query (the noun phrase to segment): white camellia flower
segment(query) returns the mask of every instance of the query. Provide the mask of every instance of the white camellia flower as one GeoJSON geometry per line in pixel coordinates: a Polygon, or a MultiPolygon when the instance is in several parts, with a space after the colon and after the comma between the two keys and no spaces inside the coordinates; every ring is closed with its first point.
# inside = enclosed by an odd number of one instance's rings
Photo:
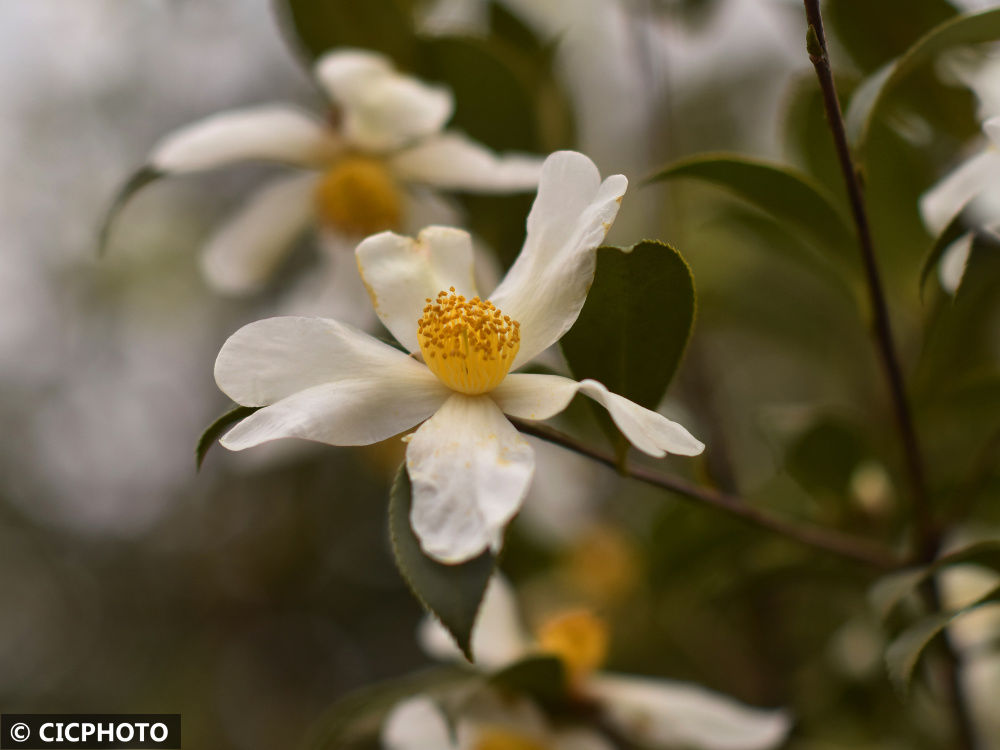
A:
{"type": "MultiPolygon", "coordinates": [[[[505,668],[528,656],[550,654],[562,659],[573,689],[583,701],[595,703],[608,723],[629,741],[645,748],[697,750],[766,750],[783,744],[792,724],[786,711],[752,708],[696,685],[656,678],[631,676],[599,671],[605,656],[609,637],[605,624],[585,609],[561,613],[542,623],[533,639],[523,627],[513,587],[497,574],[490,582],[472,634],[472,650],[476,667],[491,671],[505,668]]],[[[417,638],[426,652],[437,659],[465,661],[451,636],[440,623],[429,615],[422,623],[417,638]]]]}
{"type": "Polygon", "coordinates": [[[153,151],[146,172],[153,176],[201,171],[247,161],[275,162],[298,168],[294,174],[273,180],[211,238],[203,255],[203,268],[210,283],[220,291],[245,294],[262,286],[309,224],[318,223],[328,248],[352,248],[360,238],[388,229],[411,231],[441,218],[442,202],[435,190],[500,193],[534,190],[538,181],[542,159],[524,156],[500,157],[460,133],[442,130],[455,109],[451,91],[396,72],[388,58],[368,50],[335,50],[317,61],[315,75],[334,107],[326,120],[289,105],[267,105],[221,113],[187,126],[163,139],[153,151]]]}
{"type": "Polygon", "coordinates": [[[356,250],[358,265],[379,317],[408,354],[344,324],[329,319],[289,317],[265,319],[243,327],[224,344],[215,365],[215,379],[220,388],[238,404],[263,407],[228,431],[220,443],[231,450],[242,450],[274,439],[296,437],[337,445],[362,445],[381,441],[421,424],[407,443],[406,462],[413,489],[411,524],[426,553],[441,561],[457,564],[499,544],[503,529],[519,509],[534,474],[534,451],[505,416],[543,421],[564,410],[578,392],[602,404],[631,443],[650,456],[697,455],[705,447],[683,427],[610,391],[598,381],[514,372],[559,340],[577,318],[595,274],[596,250],[612,224],[628,182],[619,174],[603,181],[591,160],[577,152],[557,152],[546,159],[536,200],[528,217],[526,242],[513,267],[487,300],[478,296],[473,278],[473,252],[469,234],[458,229],[431,226],[414,239],[387,232],[365,239],[356,250]]]}
{"type": "Polygon", "coordinates": [[[394,706],[383,724],[381,735],[382,746],[387,750],[614,750],[614,746],[595,732],[579,729],[553,730],[539,710],[527,700],[503,701],[490,694],[479,694],[474,697],[460,714],[452,727],[439,707],[427,696],[417,696],[394,706]]]}

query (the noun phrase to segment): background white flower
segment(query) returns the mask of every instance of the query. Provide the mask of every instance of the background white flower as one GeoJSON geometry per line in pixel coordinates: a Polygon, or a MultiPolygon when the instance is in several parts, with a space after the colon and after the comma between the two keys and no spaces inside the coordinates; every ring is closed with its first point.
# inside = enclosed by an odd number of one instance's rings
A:
{"type": "Polygon", "coordinates": [[[412,356],[337,321],[315,318],[272,318],[247,325],[226,341],[215,364],[217,385],[238,404],[264,407],[235,426],[220,442],[230,450],[242,450],[277,438],[298,437],[340,446],[375,443],[423,423],[408,441],[406,463],[413,488],[412,525],[426,553],[444,562],[462,562],[499,543],[504,528],[519,509],[534,474],[533,449],[505,416],[542,421],[564,410],[578,391],[601,403],[633,445],[652,456],[699,454],[705,447],[683,427],[608,390],[595,380],[576,381],[556,375],[512,373],[556,342],[572,326],[582,307],[595,273],[596,250],[612,224],[628,182],[619,174],[603,181],[590,159],[576,152],[557,152],[546,160],[521,255],[487,301],[476,296],[471,239],[465,231],[441,227],[427,228],[416,240],[387,232],[366,239],[357,249],[358,264],[379,318],[412,356]]]}
{"type": "MultiPolygon", "coordinates": [[[[781,745],[790,730],[791,720],[785,711],[750,708],[732,699],[691,683],[597,671],[604,659],[608,635],[601,622],[587,612],[570,612],[544,623],[534,639],[523,626],[514,590],[504,578],[495,574],[489,585],[471,638],[475,666],[487,670],[501,669],[526,657],[548,652],[562,659],[573,682],[573,686],[583,699],[595,701],[609,723],[625,737],[643,747],[712,750],[763,750],[781,745]]],[[[446,628],[429,615],[421,624],[417,637],[426,652],[437,659],[465,661],[446,628]]]]}
{"type": "Polygon", "coordinates": [[[542,159],[515,155],[500,157],[460,133],[442,130],[455,109],[451,91],[396,72],[388,58],[368,50],[337,50],[322,57],[315,66],[315,76],[333,105],[326,120],[293,106],[272,104],[221,113],[187,126],[164,138],[154,149],[145,173],[155,176],[202,171],[247,161],[278,162],[298,170],[265,186],[209,240],[203,256],[203,268],[210,283],[221,292],[242,293],[254,291],[266,281],[310,223],[317,223],[333,252],[369,234],[388,229],[412,230],[438,220],[447,210],[435,190],[495,193],[526,191],[536,187],[542,159]]]}
{"type": "Polygon", "coordinates": [[[383,724],[381,740],[385,750],[614,750],[609,742],[594,732],[581,729],[553,730],[536,707],[525,699],[505,701],[490,693],[477,693],[460,712],[453,731],[440,708],[428,696],[416,696],[395,706],[383,724]]]}

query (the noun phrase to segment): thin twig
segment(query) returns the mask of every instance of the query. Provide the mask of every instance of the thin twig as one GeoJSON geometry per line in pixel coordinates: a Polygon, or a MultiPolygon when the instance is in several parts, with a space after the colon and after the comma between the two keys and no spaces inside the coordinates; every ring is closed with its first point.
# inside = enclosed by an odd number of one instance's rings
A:
{"type": "MultiPolygon", "coordinates": [[[[650,485],[673,492],[721,511],[758,527],[766,529],[805,545],[880,569],[893,569],[902,563],[895,556],[865,540],[816,526],[797,523],[755,507],[741,497],[697,485],[678,477],[660,473],[643,466],[631,464],[623,471],[626,476],[650,485]]],[[[586,445],[572,437],[544,425],[517,419],[511,419],[520,431],[571,450],[618,471],[620,467],[615,455],[586,445]]]]}
{"type": "Polygon", "coordinates": [[[917,547],[923,552],[935,536],[926,486],[925,474],[917,436],[908,403],[901,368],[893,339],[888,308],[874,249],[861,183],[848,146],[844,121],[832,73],[818,0],[804,0],[809,30],[807,41],[808,52],[820,83],[827,118],[833,138],[855,225],[869,293],[877,348],[888,382],[895,420],[902,444],[912,492],[916,524],[917,547]]]}
{"type": "MultiPolygon", "coordinates": [[[[863,262],[872,311],[877,348],[888,382],[895,420],[902,444],[913,499],[914,521],[914,558],[921,562],[930,562],[938,556],[943,530],[935,524],[929,499],[922,456],[906,393],[902,372],[892,334],[889,314],[873,244],[861,181],[850,152],[842,113],[830,63],[819,0],[804,0],[807,23],[807,50],[820,84],[826,114],[849,200],[863,262]]],[[[961,679],[959,657],[946,635],[941,677],[954,718],[958,747],[968,750],[975,748],[974,731],[961,679]]],[[[937,579],[932,577],[920,589],[929,612],[942,611],[937,579]]]]}

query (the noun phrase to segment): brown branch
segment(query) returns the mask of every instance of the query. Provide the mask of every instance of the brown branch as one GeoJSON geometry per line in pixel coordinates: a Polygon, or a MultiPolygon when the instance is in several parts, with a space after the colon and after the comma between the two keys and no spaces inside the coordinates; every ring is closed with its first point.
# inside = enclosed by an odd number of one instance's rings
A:
{"type": "MultiPolygon", "coordinates": [[[[929,499],[923,462],[918,439],[908,402],[902,372],[892,334],[888,309],[873,244],[861,181],[850,152],[842,113],[831,68],[819,0],[804,0],[807,23],[807,50],[820,84],[827,118],[848,196],[862,258],[873,317],[874,333],[881,362],[887,378],[897,430],[901,441],[913,499],[914,522],[914,557],[921,562],[930,562],[938,555],[943,531],[935,524],[929,499]]],[[[958,747],[968,750],[975,748],[974,731],[961,681],[959,656],[946,636],[940,676],[953,714],[958,747]]],[[[932,577],[920,588],[925,604],[932,613],[941,611],[940,595],[936,579],[932,577]]]]}
{"type": "MultiPolygon", "coordinates": [[[[730,515],[750,524],[773,532],[807,546],[825,551],[847,559],[880,569],[891,569],[899,566],[901,561],[883,549],[864,540],[815,526],[797,523],[753,506],[742,497],[697,485],[678,477],[660,473],[640,465],[629,465],[624,471],[624,475],[641,482],[670,491],[730,515]]],[[[617,471],[620,467],[615,455],[585,445],[574,438],[544,425],[519,419],[512,419],[517,428],[522,432],[571,450],[617,471]]]]}

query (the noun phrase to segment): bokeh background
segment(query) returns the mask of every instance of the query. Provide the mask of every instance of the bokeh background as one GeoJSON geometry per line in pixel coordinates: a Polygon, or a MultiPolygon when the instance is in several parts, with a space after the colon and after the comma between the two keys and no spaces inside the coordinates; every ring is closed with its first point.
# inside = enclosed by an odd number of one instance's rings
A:
{"type": "MultiPolygon", "coordinates": [[[[0,4],[0,425],[0,709],[13,712],[180,712],[186,748],[295,748],[327,707],[348,691],[425,665],[412,635],[422,613],[393,566],[386,530],[387,493],[402,451],[396,442],[366,450],[282,445],[238,456],[216,448],[196,474],[193,448],[202,429],[228,406],[212,380],[213,359],[229,332],[268,313],[312,267],[306,246],[275,289],[253,300],[224,299],[208,289],[197,271],[197,250],[215,224],[267,174],[262,166],[162,181],[138,196],[117,221],[106,258],[96,257],[97,229],[117,189],[161,136],[184,123],[232,107],[276,100],[318,106],[319,96],[265,0],[16,0],[0,4]]],[[[819,268],[807,246],[764,215],[712,188],[690,182],[640,189],[639,179],[661,163],[706,150],[730,150],[797,164],[841,195],[804,42],[802,4],[788,0],[589,0],[582,2],[510,0],[505,5],[545,39],[559,39],[555,73],[574,113],[574,135],[553,138],[589,153],[604,173],[625,172],[634,184],[611,239],[625,245],[650,236],[674,243],[692,265],[700,301],[693,340],[664,408],[711,446],[703,460],[665,465],[791,515],[894,543],[902,526],[899,468],[883,384],[855,296],[819,268]]],[[[617,669],[696,681],[754,704],[791,706],[799,722],[789,748],[938,748],[946,731],[939,705],[926,690],[904,703],[884,676],[879,625],[864,603],[872,574],[624,480],[549,446],[527,508],[512,527],[502,567],[519,584],[529,610],[580,601],[601,610],[613,625],[612,663],[617,669]]],[[[927,68],[912,88],[914,128],[879,127],[869,193],[904,361],[928,401],[918,412],[940,498],[960,483],[996,425],[996,393],[963,390],[949,343],[958,336],[979,346],[969,368],[998,360],[996,304],[940,324],[948,299],[937,289],[922,303],[914,291],[920,256],[932,241],[916,214],[919,195],[959,158],[978,130],[974,97],[927,68]],[[937,324],[938,355],[923,331],[937,324]]],[[[829,2],[834,63],[845,91],[955,9],[946,2],[829,2]]],[[[421,33],[489,33],[485,3],[473,0],[416,4],[421,33]]],[[[989,627],[974,676],[981,730],[1000,748],[1000,689],[989,627]]],[[[996,471],[985,473],[981,497],[960,535],[996,535],[998,489],[996,471]]],[[[598,443],[604,437],[582,407],[568,415],[565,428],[598,443]]],[[[501,261],[519,248],[497,247],[501,261]]]]}

